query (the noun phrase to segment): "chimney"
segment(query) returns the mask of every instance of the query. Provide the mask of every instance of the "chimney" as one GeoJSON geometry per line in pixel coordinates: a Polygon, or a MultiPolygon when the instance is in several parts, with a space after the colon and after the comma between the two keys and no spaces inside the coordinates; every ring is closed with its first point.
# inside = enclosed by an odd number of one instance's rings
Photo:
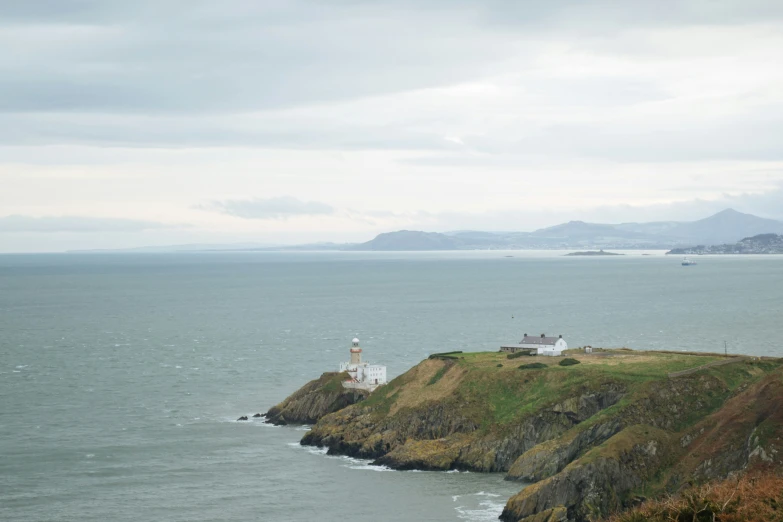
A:
{"type": "Polygon", "coordinates": [[[524,337],[528,337],[528,334],[526,333],[524,333],[524,337]]]}
{"type": "Polygon", "coordinates": [[[545,335],[543,332],[541,335],[541,338],[544,338],[545,336],[545,335]]]}
{"type": "Polygon", "coordinates": [[[559,337],[561,340],[563,336],[562,335],[561,333],[559,336],[559,337]]]}

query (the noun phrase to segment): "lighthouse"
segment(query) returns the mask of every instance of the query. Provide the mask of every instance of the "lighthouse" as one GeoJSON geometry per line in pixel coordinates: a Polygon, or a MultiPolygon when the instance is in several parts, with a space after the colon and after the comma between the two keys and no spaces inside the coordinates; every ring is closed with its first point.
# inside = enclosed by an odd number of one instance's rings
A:
{"type": "Polygon", "coordinates": [[[362,350],[359,344],[360,342],[358,338],[354,338],[352,341],[352,345],[350,351],[351,356],[350,357],[350,365],[357,365],[361,364],[361,356],[362,350]]]}
{"type": "Polygon", "coordinates": [[[340,364],[340,372],[347,372],[350,378],[342,383],[344,388],[353,389],[361,389],[372,391],[381,385],[386,384],[386,367],[382,365],[373,365],[366,362],[362,362],[361,358],[362,350],[360,346],[360,342],[358,338],[354,338],[351,343],[350,354],[350,362],[344,362],[340,364]]]}

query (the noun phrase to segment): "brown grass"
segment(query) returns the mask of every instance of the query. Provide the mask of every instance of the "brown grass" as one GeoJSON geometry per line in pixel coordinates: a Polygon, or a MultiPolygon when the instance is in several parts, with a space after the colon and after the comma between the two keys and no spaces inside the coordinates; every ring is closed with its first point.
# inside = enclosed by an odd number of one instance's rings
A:
{"type": "Polygon", "coordinates": [[[783,522],[783,477],[766,470],[759,470],[739,477],[706,484],[688,489],[675,496],[669,496],[658,500],[648,501],[633,509],[610,517],[608,522],[671,522],[783,522]]]}
{"type": "Polygon", "coordinates": [[[452,394],[466,372],[460,365],[444,360],[433,359],[424,361],[414,368],[415,374],[412,379],[400,388],[396,399],[392,405],[389,414],[393,415],[402,408],[415,406],[424,402],[443,399],[452,394]],[[438,371],[448,365],[451,366],[439,380],[431,385],[427,385],[438,371]]]}

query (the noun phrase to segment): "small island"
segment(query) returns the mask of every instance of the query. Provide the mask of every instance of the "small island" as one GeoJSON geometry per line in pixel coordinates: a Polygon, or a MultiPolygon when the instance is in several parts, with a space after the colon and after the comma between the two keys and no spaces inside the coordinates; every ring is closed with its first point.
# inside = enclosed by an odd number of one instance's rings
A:
{"type": "Polygon", "coordinates": [[[581,251],[564,254],[567,256],[621,256],[626,254],[615,253],[613,252],[607,252],[601,249],[597,251],[581,251]]]}

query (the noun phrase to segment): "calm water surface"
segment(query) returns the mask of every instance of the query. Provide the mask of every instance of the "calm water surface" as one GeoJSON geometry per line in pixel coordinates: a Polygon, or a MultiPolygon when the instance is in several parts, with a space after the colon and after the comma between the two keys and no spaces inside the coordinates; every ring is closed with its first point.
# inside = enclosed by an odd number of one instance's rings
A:
{"type": "Polygon", "coordinates": [[[503,482],[502,475],[470,473],[397,472],[297,445],[304,428],[277,428],[257,422],[235,423],[238,415],[262,412],[323,371],[335,369],[346,356],[351,337],[360,337],[368,361],[385,363],[392,378],[433,352],[449,350],[492,350],[527,333],[563,334],[570,344],[647,349],[722,351],[725,339],[731,352],[783,356],[779,335],[783,306],[783,257],[700,257],[698,267],[681,268],[679,259],[637,255],[613,258],[562,258],[550,253],[465,252],[414,254],[338,253],[277,253],[130,255],[0,255],[0,520],[129,521],[373,520],[495,520],[507,498],[522,486],[503,482]]]}

